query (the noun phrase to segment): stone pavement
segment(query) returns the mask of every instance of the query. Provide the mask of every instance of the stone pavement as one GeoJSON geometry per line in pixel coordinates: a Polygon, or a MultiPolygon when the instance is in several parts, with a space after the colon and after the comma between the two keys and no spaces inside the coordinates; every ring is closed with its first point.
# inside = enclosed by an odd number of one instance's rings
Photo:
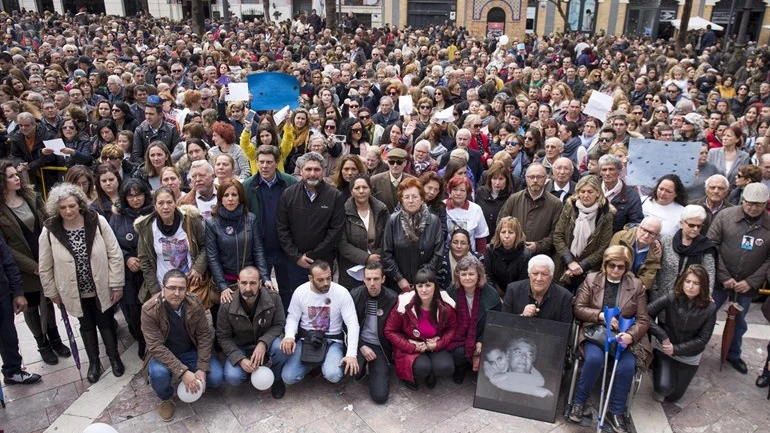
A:
{"type": "MultiPolygon", "coordinates": [[[[29,371],[43,374],[43,380],[37,385],[4,387],[7,409],[0,409],[0,429],[7,433],[23,433],[49,431],[59,433],[78,433],[92,420],[108,423],[122,433],[162,433],[318,432],[522,432],[553,433],[591,431],[565,421],[560,412],[554,425],[473,408],[474,384],[470,377],[460,387],[444,378],[433,391],[422,387],[415,393],[392,380],[390,400],[381,407],[372,403],[365,385],[347,378],[339,384],[329,384],[319,377],[288,388],[284,400],[273,400],[268,391],[260,393],[246,383],[235,389],[226,386],[218,390],[208,390],[198,402],[189,405],[178,402],[175,421],[167,424],[160,421],[156,411],[158,400],[141,374],[117,379],[107,372],[99,383],[90,387],[87,381],[80,381],[72,358],[63,360],[56,366],[47,366],[41,361],[34,342],[21,317],[16,316],[24,360],[29,371]]],[[[770,422],[770,402],[766,399],[767,391],[756,388],[753,383],[766,356],[765,350],[770,329],[759,310],[759,304],[753,304],[749,317],[751,338],[744,339],[744,357],[750,368],[748,376],[740,375],[728,365],[720,373],[718,355],[721,334],[714,334],[697,376],[684,398],[676,404],[657,404],[650,398],[649,374],[632,408],[636,432],[758,433],[766,430],[770,422]]],[[[128,372],[139,370],[141,363],[136,356],[134,343],[127,332],[122,316],[117,314],[121,347],[128,372]]],[[[78,340],[84,375],[87,368],[86,356],[78,335],[78,340]]],[[[102,347],[102,365],[109,365],[102,347]]],[[[77,318],[72,320],[77,335],[77,318]]]]}

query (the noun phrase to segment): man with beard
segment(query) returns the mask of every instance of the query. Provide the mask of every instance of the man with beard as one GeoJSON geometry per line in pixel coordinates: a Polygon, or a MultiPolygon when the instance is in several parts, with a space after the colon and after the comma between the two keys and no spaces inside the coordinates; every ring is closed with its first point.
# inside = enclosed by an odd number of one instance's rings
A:
{"type": "Polygon", "coordinates": [[[316,260],[324,260],[328,263],[332,263],[335,255],[335,248],[341,237],[345,221],[344,198],[341,192],[323,182],[323,156],[315,152],[308,152],[300,157],[297,162],[302,177],[302,181],[287,188],[281,196],[276,221],[278,239],[283,250],[289,258],[288,269],[289,286],[292,291],[307,281],[309,270],[316,260]]]}
{"type": "Polygon", "coordinates": [[[280,350],[280,336],[285,325],[284,310],[279,293],[262,286],[259,270],[252,266],[248,266],[240,271],[238,279],[238,290],[232,293],[232,298],[228,303],[223,300],[217,320],[217,337],[223,352],[228,360],[224,364],[224,379],[231,386],[237,386],[246,380],[248,375],[254,372],[262,365],[270,361],[270,367],[276,378],[271,389],[272,396],[276,399],[281,399],[285,393],[285,386],[281,378],[281,370],[287,356],[280,350]]]}
{"type": "Polygon", "coordinates": [[[310,268],[309,281],[298,287],[292,297],[285,329],[285,336],[281,343],[281,349],[289,357],[282,371],[282,378],[285,383],[290,385],[301,381],[310,370],[319,365],[323,376],[331,383],[337,383],[342,379],[344,374],[356,375],[360,369],[357,358],[359,334],[360,329],[353,300],[347,289],[332,281],[332,273],[329,264],[322,260],[316,260],[310,268]],[[343,327],[343,321],[347,331],[347,348],[345,353],[343,327]]]}

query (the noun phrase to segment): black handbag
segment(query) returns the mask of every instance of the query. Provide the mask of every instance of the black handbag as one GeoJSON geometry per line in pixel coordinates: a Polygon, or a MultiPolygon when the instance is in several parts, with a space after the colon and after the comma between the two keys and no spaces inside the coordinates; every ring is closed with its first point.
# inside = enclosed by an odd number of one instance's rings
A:
{"type": "MultiPolygon", "coordinates": [[[[603,351],[604,351],[607,334],[607,330],[605,325],[595,324],[594,325],[587,327],[584,332],[585,340],[599,347],[603,351]]],[[[609,355],[614,357],[617,346],[617,342],[613,341],[610,345],[609,355]]],[[[613,336],[617,336],[617,332],[611,331],[613,336]]]]}
{"type": "Polygon", "coordinates": [[[324,360],[329,347],[328,339],[323,331],[304,331],[302,350],[301,348],[301,357],[300,359],[303,364],[315,366],[321,365],[324,360]]]}

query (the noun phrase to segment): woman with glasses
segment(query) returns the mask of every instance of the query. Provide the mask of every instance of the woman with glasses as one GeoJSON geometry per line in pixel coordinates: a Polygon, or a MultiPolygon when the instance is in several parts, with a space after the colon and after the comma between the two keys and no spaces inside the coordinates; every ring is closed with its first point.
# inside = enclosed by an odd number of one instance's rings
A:
{"type": "Polygon", "coordinates": [[[576,319],[582,322],[579,332],[579,349],[584,353],[584,361],[576,389],[572,407],[568,417],[571,422],[580,423],[591,411],[587,404],[597,379],[602,372],[605,357],[603,348],[583,337],[587,330],[598,325],[608,326],[617,332],[617,319],[606,320],[602,310],[604,306],[620,308],[620,316],[627,319],[634,318],[634,323],[624,332],[617,333],[618,342],[627,347],[616,362],[614,379],[606,419],[615,432],[629,432],[628,423],[625,416],[627,399],[630,393],[637,360],[643,365],[646,361],[649,349],[645,348],[650,321],[647,312],[647,297],[644,284],[630,272],[633,261],[628,249],[619,245],[608,247],[604,252],[600,271],[588,274],[575,299],[574,313],[576,319]]]}
{"type": "Polygon", "coordinates": [[[69,167],[76,165],[90,166],[94,163],[95,157],[92,151],[92,143],[83,132],[78,130],[76,123],[71,118],[63,121],[59,129],[59,138],[63,140],[65,148],[61,150],[63,157],[59,157],[61,165],[69,167]]]}
{"type": "Polygon", "coordinates": [[[446,236],[442,236],[443,230],[439,218],[431,212],[425,203],[425,194],[422,183],[415,178],[407,178],[400,183],[398,189],[398,196],[401,208],[392,214],[386,224],[383,245],[382,259],[391,287],[396,288],[401,292],[411,291],[419,269],[425,269],[434,272],[438,270],[444,255],[446,236]]]}
{"type": "Polygon", "coordinates": [[[367,150],[370,146],[370,139],[368,131],[361,120],[353,118],[354,119],[348,119],[344,126],[345,136],[345,143],[341,145],[342,149],[341,154],[352,154],[360,157],[365,158],[367,150]]]}
{"type": "Polygon", "coordinates": [[[438,86],[435,93],[434,97],[435,103],[435,111],[438,112],[447,108],[452,105],[450,92],[447,87],[443,86],[438,86]]]}
{"type": "Polygon", "coordinates": [[[736,206],[741,204],[741,199],[744,189],[748,184],[753,183],[762,182],[762,177],[763,175],[761,167],[752,164],[748,164],[738,168],[734,181],[734,187],[726,201],[736,206]]]}
{"type": "Polygon", "coordinates": [[[122,298],[124,282],[124,257],[113,231],[102,216],[88,208],[87,199],[80,188],[71,184],[64,183],[56,186],[50,191],[46,205],[48,215],[55,215],[45,222],[40,238],[39,276],[46,296],[58,305],[64,305],[70,315],[79,318],[81,335],[89,362],[87,377],[90,383],[97,383],[103,371],[99,359],[98,327],[115,377],[123,376],[125,369],[119,354],[116,322],[112,316],[112,306],[122,298]]]}
{"type": "Polygon", "coordinates": [[[702,265],[709,279],[708,293],[712,292],[716,270],[717,248],[715,243],[701,233],[707,218],[706,211],[701,205],[686,205],[681,214],[679,228],[673,235],[665,235],[660,237],[660,243],[662,248],[661,267],[658,271],[649,293],[649,302],[653,301],[671,294],[676,281],[690,265],[702,265]]]}
{"type": "Polygon", "coordinates": [[[120,301],[120,307],[128,326],[129,332],[138,344],[138,355],[140,359],[144,359],[146,346],[141,327],[141,303],[139,299],[139,291],[143,283],[143,276],[140,262],[138,258],[138,236],[133,224],[140,218],[149,215],[153,210],[151,193],[149,184],[139,179],[127,179],[120,189],[119,199],[114,204],[110,225],[120,246],[125,262],[125,280],[123,288],[123,296],[120,301]]]}
{"type": "Polygon", "coordinates": [[[740,84],[737,88],[735,97],[730,100],[731,112],[733,116],[737,119],[745,112],[749,105],[751,100],[749,96],[749,86],[746,84],[740,84]]]}
{"type": "Polygon", "coordinates": [[[135,120],[129,105],[124,102],[117,102],[111,107],[112,118],[116,126],[118,131],[128,130],[133,132],[140,123],[135,120]]]}

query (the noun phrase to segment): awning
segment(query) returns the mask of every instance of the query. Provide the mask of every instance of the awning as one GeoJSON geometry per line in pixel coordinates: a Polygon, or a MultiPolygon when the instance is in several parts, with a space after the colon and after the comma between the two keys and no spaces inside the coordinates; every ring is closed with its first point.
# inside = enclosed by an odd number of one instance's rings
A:
{"type": "MultiPolygon", "coordinates": [[[[713,31],[721,31],[725,28],[700,17],[690,17],[688,24],[688,30],[697,30],[706,29],[707,25],[711,25],[713,31]]],[[[677,29],[679,29],[681,21],[679,19],[675,20],[670,20],[671,24],[677,29]]]]}

